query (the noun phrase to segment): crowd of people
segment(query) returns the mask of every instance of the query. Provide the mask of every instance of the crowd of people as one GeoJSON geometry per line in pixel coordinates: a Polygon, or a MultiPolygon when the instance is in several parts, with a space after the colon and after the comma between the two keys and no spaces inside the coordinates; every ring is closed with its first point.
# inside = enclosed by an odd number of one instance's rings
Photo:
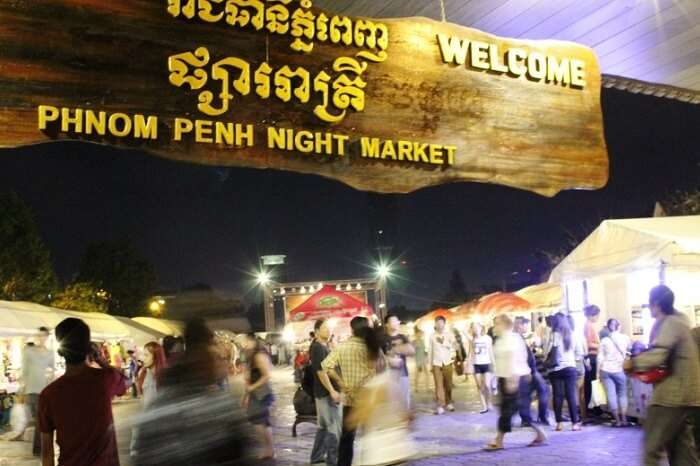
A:
{"type": "MultiPolygon", "coordinates": [[[[586,420],[603,417],[596,409],[602,388],[613,427],[629,427],[627,381],[630,375],[655,383],[644,426],[644,465],[658,465],[664,455],[671,465],[698,466],[697,444],[700,397],[700,329],[691,330],[687,318],[674,309],[674,294],[664,285],[651,289],[649,304],[654,321],[648,349],[639,352],[614,318],[598,329],[599,310],[595,305],[585,308],[586,322],[581,333],[575,331],[572,316],[559,312],[532,326],[528,319],[499,314],[488,328],[474,322],[465,333],[449,328],[444,317],[438,317],[428,338],[418,328],[412,341],[400,331],[399,317],[387,315],[381,325],[362,316],[351,319],[352,337],[339,343],[333,342],[328,321],[316,320],[308,357],[318,427],[309,461],[334,466],[393,464],[408,459],[416,452],[410,431],[413,415],[408,358],[415,357],[415,388],[429,387],[428,374],[432,374],[436,415],[440,416],[456,410],[452,386],[455,375],[474,382],[484,415],[498,406],[496,436],[483,447],[487,452],[504,449],[506,435],[513,430],[513,419],[518,413],[523,427],[533,430],[530,448],[547,445],[547,427],[560,432],[568,422],[572,431],[581,431],[586,420]],[[554,413],[554,426],[549,418],[550,400],[554,413]],[[533,416],[533,394],[538,403],[533,416]]],[[[114,368],[91,338],[89,327],[80,319],[68,318],[54,329],[60,355],[65,361],[66,373],[52,381],[53,352],[46,347],[49,331],[41,328],[37,342],[25,351],[23,369],[24,396],[37,423],[33,445],[44,466],[55,465],[54,441],[59,446],[59,466],[118,465],[119,461],[112,411],[112,399],[126,394],[131,382],[141,401],[140,413],[130,421],[131,441],[129,448],[133,465],[234,465],[275,458],[271,424],[273,355],[265,343],[252,334],[245,336],[240,349],[244,384],[240,403],[235,403],[228,382],[231,371],[205,321],[196,319],[187,324],[183,339],[170,338],[144,345],[138,371],[114,368]],[[253,438],[260,446],[258,456],[252,455],[253,438]]]]}

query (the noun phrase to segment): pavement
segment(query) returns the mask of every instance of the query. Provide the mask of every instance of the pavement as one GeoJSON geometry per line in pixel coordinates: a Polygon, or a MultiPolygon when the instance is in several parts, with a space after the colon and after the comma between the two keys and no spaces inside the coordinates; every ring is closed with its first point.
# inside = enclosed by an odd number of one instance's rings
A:
{"type": "MultiPolygon", "coordinates": [[[[407,464],[418,466],[485,465],[513,465],[523,463],[529,466],[562,465],[630,466],[641,463],[642,432],[640,428],[617,429],[604,426],[585,426],[582,432],[546,430],[549,440],[546,446],[535,448],[525,447],[533,437],[532,430],[517,428],[506,437],[505,450],[485,453],[482,449],[496,434],[497,413],[479,414],[480,406],[473,382],[466,382],[460,376],[454,390],[456,412],[438,416],[432,414],[432,392],[424,387],[414,392],[416,419],[413,426],[413,435],[419,454],[407,464]]],[[[273,374],[273,387],[277,398],[273,412],[273,428],[278,466],[308,465],[315,432],[314,424],[302,424],[298,426],[296,439],[290,431],[295,416],[292,400],[295,389],[292,372],[290,368],[276,368],[273,374]]],[[[123,426],[130,415],[138,411],[140,403],[133,401],[116,401],[113,406],[122,466],[130,466],[128,454],[130,431],[123,426]]],[[[39,461],[31,457],[30,442],[12,442],[0,440],[0,466],[39,466],[39,461]]],[[[241,380],[232,380],[232,390],[239,393],[241,380]]],[[[514,425],[519,425],[519,418],[514,416],[514,425]]]]}

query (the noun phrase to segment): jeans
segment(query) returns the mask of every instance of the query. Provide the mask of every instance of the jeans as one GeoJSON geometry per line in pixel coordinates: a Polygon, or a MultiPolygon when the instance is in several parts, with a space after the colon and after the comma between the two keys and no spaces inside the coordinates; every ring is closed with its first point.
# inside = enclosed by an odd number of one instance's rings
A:
{"type": "Polygon", "coordinates": [[[522,377],[520,381],[519,390],[519,413],[523,423],[532,423],[531,408],[532,393],[536,391],[538,398],[538,421],[543,422],[548,422],[548,412],[549,392],[548,387],[543,377],[539,372],[535,372],[531,378],[527,377],[522,377]]]}
{"type": "Polygon", "coordinates": [[[356,432],[354,429],[347,429],[345,421],[349,416],[352,411],[352,406],[343,406],[343,421],[340,439],[338,449],[338,466],[352,466],[354,449],[354,443],[356,432]]]}
{"type": "Polygon", "coordinates": [[[680,407],[675,408],[653,405],[648,407],[647,416],[644,426],[645,437],[644,442],[644,466],[658,466],[665,449],[667,453],[670,466],[697,466],[699,463],[697,451],[695,448],[690,417],[692,412],[691,408],[680,407]]]}
{"type": "Polygon", "coordinates": [[[333,402],[329,395],[325,397],[315,399],[318,426],[311,455],[311,463],[320,463],[325,459],[327,466],[336,466],[338,462],[338,445],[341,434],[342,422],[342,410],[341,405],[333,402]]]}
{"type": "Polygon", "coordinates": [[[516,388],[513,392],[509,392],[505,378],[498,378],[498,390],[501,397],[501,401],[500,412],[498,422],[498,431],[502,433],[507,433],[511,432],[511,421],[512,417],[518,410],[518,391],[516,388]]]}
{"type": "Polygon", "coordinates": [[[562,412],[564,399],[566,398],[572,423],[579,423],[579,419],[577,393],[577,369],[574,367],[567,367],[558,371],[554,371],[550,375],[553,390],[555,418],[557,423],[563,422],[562,412]]]}
{"type": "Polygon", "coordinates": [[[619,412],[625,414],[628,408],[627,385],[627,379],[624,372],[616,373],[612,373],[601,371],[601,381],[604,385],[608,401],[608,406],[613,413],[619,412]]]}

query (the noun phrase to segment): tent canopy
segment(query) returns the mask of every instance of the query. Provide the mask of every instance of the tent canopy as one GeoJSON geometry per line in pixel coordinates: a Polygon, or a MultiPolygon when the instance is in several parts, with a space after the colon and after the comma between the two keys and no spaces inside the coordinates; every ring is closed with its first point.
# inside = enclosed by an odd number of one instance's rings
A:
{"type": "Polygon", "coordinates": [[[546,312],[550,312],[555,311],[561,308],[563,295],[562,287],[558,284],[554,283],[543,283],[541,284],[529,286],[514,293],[529,302],[533,311],[546,312]]]}
{"type": "Polygon", "coordinates": [[[560,283],[570,280],[581,280],[604,274],[628,273],[637,270],[657,267],[663,264],[675,268],[700,270],[700,216],[681,216],[677,217],[663,217],[617,220],[606,220],[552,271],[549,282],[560,283]]]}
{"type": "Polygon", "coordinates": [[[161,319],[149,317],[134,317],[132,320],[146,327],[159,332],[165,335],[182,336],[184,332],[184,325],[182,322],[173,320],[161,319]]]}
{"type": "Polygon", "coordinates": [[[487,316],[515,312],[528,311],[531,307],[529,302],[513,293],[498,292],[482,297],[476,305],[475,312],[479,315],[487,316]]]}
{"type": "Polygon", "coordinates": [[[307,320],[315,320],[321,318],[349,318],[357,316],[363,316],[368,317],[372,315],[373,311],[369,305],[343,292],[336,290],[334,286],[326,285],[294,309],[290,311],[288,320],[292,322],[297,322],[307,320]]]}
{"type": "Polygon", "coordinates": [[[24,302],[0,301],[0,336],[31,336],[36,334],[39,327],[44,326],[52,330],[63,320],[70,317],[82,319],[90,328],[92,336],[96,340],[109,339],[121,339],[130,337],[130,327],[126,325],[117,318],[107,314],[78,312],[49,307],[34,303],[24,302]]]}

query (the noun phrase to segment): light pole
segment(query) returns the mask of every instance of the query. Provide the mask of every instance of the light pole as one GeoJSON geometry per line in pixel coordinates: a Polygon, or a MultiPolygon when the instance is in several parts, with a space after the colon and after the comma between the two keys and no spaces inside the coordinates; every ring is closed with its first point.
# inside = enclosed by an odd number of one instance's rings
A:
{"type": "Polygon", "coordinates": [[[261,288],[263,293],[263,300],[265,324],[265,329],[269,332],[274,330],[276,325],[274,310],[274,304],[270,287],[271,279],[270,274],[267,270],[263,269],[257,273],[256,279],[257,283],[261,288]]]}
{"type": "Polygon", "coordinates": [[[387,306],[388,282],[387,280],[391,273],[391,268],[388,264],[380,263],[375,268],[376,274],[378,278],[377,298],[378,306],[378,315],[382,322],[387,311],[386,306],[387,306]]]}

